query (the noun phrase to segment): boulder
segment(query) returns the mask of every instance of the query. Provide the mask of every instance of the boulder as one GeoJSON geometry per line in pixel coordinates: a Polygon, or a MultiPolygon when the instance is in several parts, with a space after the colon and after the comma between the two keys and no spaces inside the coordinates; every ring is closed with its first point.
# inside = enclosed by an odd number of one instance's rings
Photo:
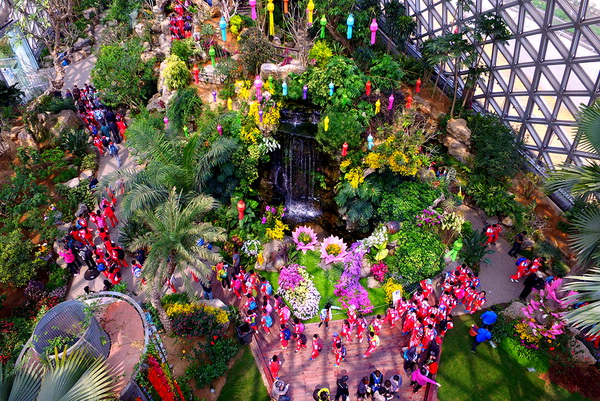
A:
{"type": "Polygon", "coordinates": [[[145,24],[141,22],[140,22],[136,24],[133,29],[135,34],[139,36],[141,36],[144,34],[145,30],[145,24]]]}
{"type": "Polygon", "coordinates": [[[70,188],[74,188],[78,186],[80,182],[79,178],[77,177],[74,178],[64,183],[64,185],[70,188]]]}
{"type": "Polygon", "coordinates": [[[71,61],[72,63],[76,63],[80,61],[85,59],[88,55],[85,50],[77,50],[79,51],[72,52],[70,56],[71,61]]]}
{"type": "Polygon", "coordinates": [[[519,302],[513,302],[512,304],[507,307],[507,308],[500,312],[502,315],[510,319],[521,319],[525,317],[525,316],[522,310],[525,306],[523,303],[519,302]]]}
{"type": "Polygon", "coordinates": [[[277,271],[288,263],[288,255],[289,245],[283,241],[279,240],[273,240],[264,245],[262,253],[264,260],[263,264],[256,264],[256,268],[261,270],[272,271],[277,271]]]}
{"type": "MultiPolygon", "coordinates": [[[[198,14],[201,16],[206,16],[210,15],[211,11],[211,6],[204,0],[192,0],[192,2],[196,7],[198,10],[198,14]]],[[[199,18],[199,20],[203,20],[205,18],[199,18]]]]}
{"type": "Polygon", "coordinates": [[[502,219],[502,224],[507,227],[512,227],[514,224],[513,219],[509,217],[508,216],[502,219]]]}
{"type": "Polygon", "coordinates": [[[367,280],[367,287],[370,288],[377,288],[382,284],[373,277],[368,277],[367,280]]]}
{"type": "Polygon", "coordinates": [[[220,18],[222,14],[221,10],[219,6],[214,5],[211,7],[210,16],[212,18],[220,18]]]}
{"type": "Polygon", "coordinates": [[[293,63],[283,66],[279,66],[275,64],[271,63],[266,63],[261,65],[260,75],[263,80],[267,80],[269,76],[273,76],[274,79],[281,80],[286,79],[290,73],[293,73],[299,75],[306,71],[307,67],[300,64],[301,63],[293,63]]]}
{"type": "Polygon", "coordinates": [[[159,33],[163,34],[161,35],[166,35],[170,34],[170,20],[168,19],[166,19],[161,22],[160,23],[160,29],[159,33]]]}
{"type": "Polygon", "coordinates": [[[86,214],[86,213],[90,213],[90,211],[86,204],[80,203],[78,206],[78,208],[75,214],[76,217],[80,217],[86,214]]]}
{"type": "Polygon", "coordinates": [[[166,107],[165,103],[160,94],[161,93],[156,93],[149,101],[147,106],[146,107],[149,112],[156,112],[160,113],[165,112],[166,107]]]}
{"type": "Polygon", "coordinates": [[[16,139],[16,143],[21,147],[33,147],[38,148],[38,145],[33,135],[24,129],[21,129],[21,130],[17,132],[16,139]]]}
{"type": "Polygon", "coordinates": [[[461,162],[467,164],[472,164],[473,155],[469,151],[469,149],[467,145],[450,136],[446,136],[444,139],[444,144],[448,149],[448,153],[455,158],[461,162]]]}
{"type": "Polygon", "coordinates": [[[447,135],[452,137],[468,146],[472,145],[470,139],[471,134],[471,130],[468,128],[466,120],[462,119],[450,119],[447,124],[447,135]]]}
{"type": "Polygon", "coordinates": [[[571,338],[569,342],[569,348],[573,358],[573,362],[577,364],[586,365],[594,365],[596,362],[596,360],[587,347],[579,340],[575,338],[571,338]]]}
{"type": "Polygon", "coordinates": [[[53,122],[52,126],[49,130],[56,138],[60,137],[61,133],[72,128],[75,129],[81,128],[82,122],[79,116],[72,110],[62,110],[61,112],[51,117],[53,122]]]}
{"type": "Polygon", "coordinates": [[[84,48],[84,47],[91,46],[93,43],[92,39],[88,38],[79,38],[74,44],[72,47],[73,52],[79,51],[80,50],[84,48]]]}
{"type": "Polygon", "coordinates": [[[85,181],[87,180],[94,175],[93,171],[91,170],[85,170],[81,172],[79,176],[80,181],[85,181]]]}
{"type": "Polygon", "coordinates": [[[367,277],[369,275],[371,268],[372,263],[368,261],[367,258],[363,258],[360,273],[360,277],[363,278],[367,277]]]}
{"type": "Polygon", "coordinates": [[[99,13],[97,9],[93,7],[87,9],[82,11],[82,14],[86,20],[89,20],[95,18],[99,15],[99,13]]]}

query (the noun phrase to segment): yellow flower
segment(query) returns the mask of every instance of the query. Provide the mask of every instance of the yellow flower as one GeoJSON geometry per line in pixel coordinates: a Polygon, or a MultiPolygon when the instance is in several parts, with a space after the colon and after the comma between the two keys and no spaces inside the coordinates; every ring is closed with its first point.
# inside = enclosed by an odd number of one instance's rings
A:
{"type": "Polygon", "coordinates": [[[341,252],[341,247],[337,244],[331,244],[326,247],[326,252],[330,255],[338,256],[341,252]]]}
{"type": "Polygon", "coordinates": [[[384,163],[384,161],[380,154],[374,152],[370,152],[367,156],[366,155],[365,162],[369,168],[376,169],[383,167],[384,163]]]}
{"type": "Polygon", "coordinates": [[[267,228],[266,230],[266,234],[268,238],[282,240],[284,235],[285,230],[289,230],[289,226],[284,224],[281,220],[277,219],[275,222],[275,227],[273,228],[267,228]]]}
{"type": "Polygon", "coordinates": [[[249,99],[251,94],[251,90],[250,89],[251,85],[250,81],[241,81],[241,80],[235,82],[236,93],[237,93],[239,99],[243,99],[245,100],[249,99]]]}
{"type": "Polygon", "coordinates": [[[356,189],[363,182],[364,182],[363,170],[357,167],[352,169],[347,173],[344,176],[349,182],[352,187],[356,189]]]}
{"type": "Polygon", "coordinates": [[[258,128],[254,127],[247,131],[245,127],[244,127],[243,126],[240,132],[240,138],[243,142],[256,144],[258,140],[261,136],[261,134],[258,128]]]}
{"type": "Polygon", "coordinates": [[[402,285],[394,279],[392,278],[388,278],[384,284],[383,287],[384,290],[386,295],[386,302],[390,304],[393,300],[393,295],[392,295],[395,291],[400,290],[402,294],[403,289],[402,285]]]}
{"type": "Polygon", "coordinates": [[[347,159],[343,161],[342,161],[340,165],[340,169],[341,167],[342,169],[348,167],[351,163],[352,162],[348,159],[347,159]]]}

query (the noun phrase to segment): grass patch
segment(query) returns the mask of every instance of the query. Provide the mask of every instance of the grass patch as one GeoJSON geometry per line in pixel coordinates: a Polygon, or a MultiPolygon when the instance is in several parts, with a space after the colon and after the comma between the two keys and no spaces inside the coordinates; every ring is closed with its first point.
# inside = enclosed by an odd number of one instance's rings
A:
{"type": "Polygon", "coordinates": [[[555,384],[548,383],[539,378],[539,372],[530,372],[519,364],[514,358],[501,347],[493,349],[488,343],[479,345],[476,355],[471,353],[472,338],[468,333],[471,324],[480,323],[481,312],[473,315],[464,315],[454,318],[455,327],[447,333],[444,342],[440,368],[436,380],[442,384],[438,394],[439,401],[460,401],[465,400],[467,395],[474,397],[479,401],[492,400],[533,400],[556,401],[576,401],[587,400],[581,394],[572,394],[555,384]]]}
{"type": "Polygon", "coordinates": [[[236,362],[227,373],[227,377],[226,382],[217,400],[218,401],[269,401],[270,397],[266,388],[263,382],[259,371],[249,347],[245,347],[244,354],[236,362]]]}
{"type": "MultiPolygon", "coordinates": [[[[304,254],[300,254],[297,263],[306,267],[308,273],[312,275],[315,286],[321,295],[320,308],[321,310],[328,301],[334,306],[342,307],[338,299],[334,294],[335,285],[339,279],[339,274],[333,269],[326,271],[318,266],[321,260],[319,251],[309,251],[304,254]]],[[[371,289],[367,288],[367,279],[364,278],[359,281],[368,291],[369,298],[374,307],[378,307],[372,313],[384,314],[386,309],[385,292],[382,287],[371,289]]],[[[275,293],[278,288],[278,281],[279,273],[260,271],[259,274],[267,278],[271,283],[275,293]]],[[[347,318],[347,312],[334,309],[332,309],[333,320],[342,320],[347,318]]],[[[319,317],[316,316],[304,322],[309,323],[319,322],[319,317]]]]}

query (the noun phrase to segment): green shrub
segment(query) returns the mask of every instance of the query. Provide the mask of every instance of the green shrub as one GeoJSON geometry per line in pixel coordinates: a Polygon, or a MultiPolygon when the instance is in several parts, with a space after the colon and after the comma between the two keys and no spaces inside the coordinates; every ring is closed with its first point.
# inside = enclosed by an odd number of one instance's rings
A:
{"type": "Polygon", "coordinates": [[[558,260],[553,260],[551,264],[551,270],[553,275],[558,277],[562,277],[566,276],[569,272],[570,271],[570,267],[561,259],[556,259],[558,260]]]}
{"type": "Polygon", "coordinates": [[[60,99],[53,96],[47,95],[42,95],[39,99],[36,107],[33,114],[38,114],[48,112],[54,114],[58,113],[63,110],[71,110],[76,111],[76,107],[73,101],[69,99],[60,99]]]}
{"type": "Polygon", "coordinates": [[[180,59],[177,55],[173,54],[168,56],[166,60],[166,65],[163,72],[165,83],[168,89],[173,90],[183,88],[188,86],[190,81],[190,72],[187,67],[186,63],[180,59]]]}
{"type": "Polygon", "coordinates": [[[46,285],[46,290],[49,292],[57,288],[61,288],[67,285],[70,274],[68,273],[68,269],[63,269],[58,265],[54,263],[50,264],[49,273],[48,283],[46,285]]]}
{"type": "Polygon", "coordinates": [[[55,183],[63,183],[68,181],[78,176],[78,172],[77,169],[73,168],[69,168],[65,170],[64,170],[57,175],[51,180],[55,183]]]}
{"type": "Polygon", "coordinates": [[[331,102],[340,104],[346,97],[351,102],[356,98],[363,94],[366,80],[364,75],[353,60],[342,56],[335,56],[330,59],[326,66],[322,68],[318,67],[310,68],[302,75],[302,80],[309,86],[308,97],[311,102],[322,107],[331,102]],[[335,86],[334,96],[329,96],[329,85],[332,81],[335,86]]]}
{"type": "Polygon", "coordinates": [[[0,236],[0,282],[17,287],[23,286],[35,276],[37,268],[43,266],[46,262],[34,257],[34,246],[20,231],[15,230],[5,235],[0,236]]]}
{"type": "Polygon", "coordinates": [[[201,118],[203,102],[195,87],[189,87],[187,88],[179,89],[171,99],[167,109],[167,115],[170,124],[176,132],[182,131],[184,126],[201,118]]]}
{"type": "Polygon", "coordinates": [[[88,186],[85,182],[77,186],[72,188],[59,184],[56,187],[56,192],[63,198],[57,203],[57,208],[66,216],[72,216],[77,210],[78,206],[82,203],[87,205],[90,210],[92,210],[95,204],[95,198],[88,186]]]}
{"type": "Polygon", "coordinates": [[[252,27],[241,33],[239,39],[239,45],[240,61],[246,73],[251,74],[258,74],[261,64],[274,61],[276,54],[276,50],[272,43],[267,40],[262,32],[257,28],[252,27]]]}
{"type": "Polygon", "coordinates": [[[375,88],[388,90],[392,89],[396,89],[400,86],[400,81],[404,75],[404,73],[401,69],[400,65],[388,54],[384,54],[375,59],[369,73],[370,79],[374,85],[375,88]]]}
{"type": "Polygon", "coordinates": [[[329,120],[329,129],[326,133],[321,123],[319,129],[316,135],[316,139],[322,146],[324,151],[332,155],[338,155],[341,151],[342,144],[347,141],[350,150],[359,148],[362,141],[362,135],[364,128],[359,119],[360,117],[354,109],[348,112],[331,112],[327,113],[329,120]]]}
{"type": "Polygon", "coordinates": [[[426,278],[432,277],[439,273],[444,267],[443,256],[445,249],[439,236],[433,232],[417,225],[413,223],[405,222],[397,235],[397,247],[393,256],[386,257],[385,261],[388,265],[390,274],[395,277],[402,283],[417,283],[426,278]]]}
{"type": "Polygon", "coordinates": [[[426,207],[430,206],[433,202],[440,194],[439,190],[434,189],[429,184],[418,182],[406,181],[400,183],[393,191],[384,193],[382,200],[377,211],[378,218],[384,222],[393,220],[406,221],[406,220],[413,221],[417,214],[426,207]]]}
{"type": "Polygon", "coordinates": [[[165,309],[168,305],[177,304],[177,303],[182,304],[189,303],[190,301],[189,297],[187,293],[177,293],[173,294],[168,294],[162,297],[161,302],[162,305],[165,309]]]}
{"type": "Polygon", "coordinates": [[[202,349],[193,349],[197,360],[202,360],[205,362],[200,364],[191,366],[186,369],[186,376],[190,379],[195,380],[197,388],[201,388],[211,384],[214,380],[223,375],[227,371],[229,362],[237,353],[239,349],[239,343],[231,339],[218,339],[212,344],[205,344],[202,349]]]}
{"type": "Polygon", "coordinates": [[[173,41],[171,48],[171,54],[175,55],[187,64],[194,54],[195,47],[195,43],[193,38],[188,38],[186,39],[173,41]]]}
{"type": "Polygon", "coordinates": [[[231,32],[234,36],[238,36],[240,33],[242,29],[244,21],[242,17],[238,14],[232,16],[229,22],[229,28],[231,32]]]}
{"type": "Polygon", "coordinates": [[[80,167],[82,171],[89,170],[93,172],[97,171],[98,165],[98,159],[97,155],[94,151],[93,153],[89,153],[84,156],[82,160],[81,165],[80,167]]]}
{"type": "Polygon", "coordinates": [[[508,192],[504,183],[490,176],[486,176],[481,174],[476,174],[471,176],[466,189],[466,193],[473,198],[474,203],[479,207],[489,216],[509,216],[517,219],[521,219],[526,210],[524,206],[515,200],[515,196],[508,192]]]}
{"type": "Polygon", "coordinates": [[[72,128],[62,132],[60,136],[60,144],[61,148],[65,150],[78,157],[84,157],[89,149],[89,144],[90,136],[85,130],[81,129],[74,129],[72,128]]]}
{"type": "Polygon", "coordinates": [[[309,59],[314,59],[317,66],[322,68],[326,66],[329,60],[333,56],[333,52],[325,40],[318,40],[310,50],[308,55],[309,59]]]}

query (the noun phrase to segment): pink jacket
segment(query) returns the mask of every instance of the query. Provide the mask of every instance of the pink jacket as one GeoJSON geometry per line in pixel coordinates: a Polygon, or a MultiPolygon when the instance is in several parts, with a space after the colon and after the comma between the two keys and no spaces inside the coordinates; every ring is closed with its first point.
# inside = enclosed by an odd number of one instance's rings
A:
{"type": "Polygon", "coordinates": [[[423,386],[427,383],[432,383],[430,384],[438,385],[439,384],[435,381],[425,376],[420,373],[420,370],[415,370],[412,374],[411,376],[411,380],[416,382],[420,385],[423,386]]]}
{"type": "Polygon", "coordinates": [[[75,257],[70,249],[69,249],[65,252],[59,252],[59,255],[63,258],[66,263],[71,263],[75,261],[75,257]]]}

